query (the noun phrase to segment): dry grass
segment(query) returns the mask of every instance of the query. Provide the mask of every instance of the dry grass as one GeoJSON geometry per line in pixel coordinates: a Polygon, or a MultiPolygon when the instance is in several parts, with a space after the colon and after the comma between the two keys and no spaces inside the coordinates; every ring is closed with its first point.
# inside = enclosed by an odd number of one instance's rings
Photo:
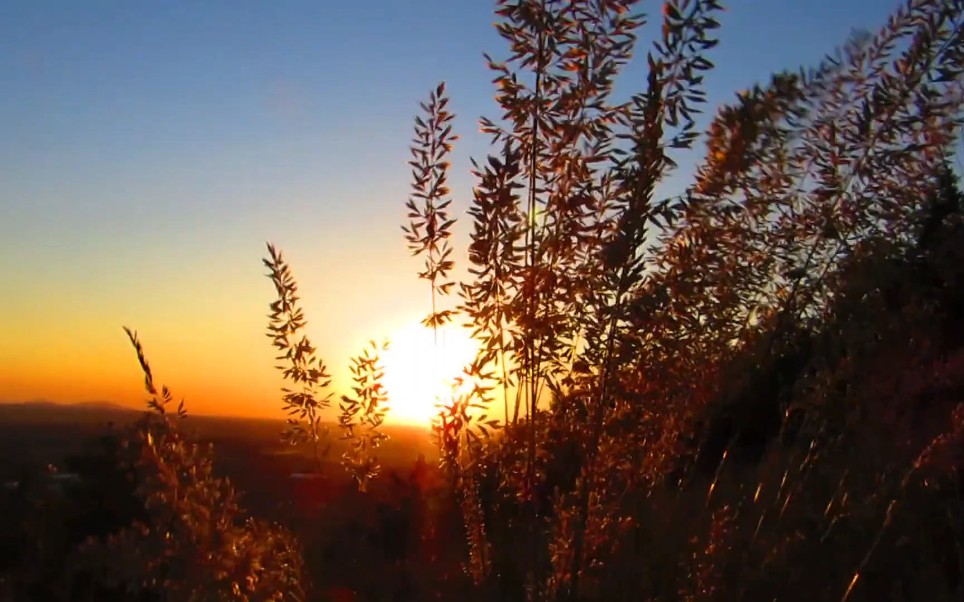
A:
{"type": "MultiPolygon", "coordinates": [[[[959,343],[941,331],[964,325],[960,315],[961,196],[943,165],[959,135],[964,91],[964,4],[958,0],[910,0],[877,33],[854,37],[814,69],[780,73],[719,108],[706,134],[706,151],[692,182],[680,196],[660,199],[656,190],[698,138],[694,117],[705,108],[704,76],[711,68],[720,5],[713,0],[673,0],[648,16],[634,0],[498,1],[496,27],[510,48],[505,61],[489,58],[501,114],[480,124],[493,143],[490,156],[472,163],[476,184],[470,206],[469,279],[454,283],[448,156],[455,138],[444,85],[433,90],[416,121],[405,239],[433,293],[427,326],[463,322],[483,346],[463,377],[477,386],[446,401],[434,426],[449,484],[462,512],[473,591],[466,597],[544,600],[960,599],[964,592],[960,474],[964,380],[959,343]],[[621,101],[612,92],[648,20],[658,31],[647,55],[645,87],[621,101]],[[480,414],[494,404],[506,417],[499,436],[488,438],[495,422],[480,414]]],[[[265,262],[276,291],[268,327],[285,381],[282,406],[291,415],[289,439],[325,451],[321,416],[333,399],[327,369],[306,336],[294,277],[280,253],[270,244],[265,262]]],[[[362,488],[378,473],[377,450],[385,407],[377,345],[353,360],[354,392],[341,398],[340,425],[353,444],[344,461],[362,488]]],[[[155,466],[204,461],[166,425],[155,466]]],[[[165,419],[170,393],[155,390],[146,359],[133,334],[154,412],[165,419]]],[[[158,481],[145,500],[153,508],[181,498],[177,481],[158,481]]],[[[205,476],[187,489],[214,488],[206,504],[232,498],[226,486],[205,476]]],[[[194,537],[203,521],[189,522],[182,537],[194,537]]],[[[156,449],[155,430],[146,429],[146,449],[156,449]]],[[[244,537],[270,534],[249,526],[244,537]]]]}

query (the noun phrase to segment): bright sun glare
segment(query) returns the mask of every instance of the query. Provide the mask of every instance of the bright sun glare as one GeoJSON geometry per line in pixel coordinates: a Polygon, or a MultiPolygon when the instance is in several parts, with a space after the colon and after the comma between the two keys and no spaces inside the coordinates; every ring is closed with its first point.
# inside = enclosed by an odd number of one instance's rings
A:
{"type": "Polygon", "coordinates": [[[448,325],[439,329],[436,337],[432,330],[416,323],[396,332],[390,340],[390,349],[383,354],[384,376],[383,382],[388,393],[389,417],[393,421],[427,426],[438,412],[437,404],[440,398],[450,395],[452,382],[474,358],[478,348],[478,342],[471,338],[466,329],[455,325],[448,325]]]}

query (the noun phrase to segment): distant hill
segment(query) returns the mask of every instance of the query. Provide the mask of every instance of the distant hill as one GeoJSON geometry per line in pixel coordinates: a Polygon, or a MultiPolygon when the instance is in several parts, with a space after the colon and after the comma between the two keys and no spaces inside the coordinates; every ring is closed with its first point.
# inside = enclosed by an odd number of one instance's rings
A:
{"type": "Polygon", "coordinates": [[[135,409],[118,403],[104,400],[95,400],[76,402],[59,402],[41,399],[26,401],[0,401],[0,407],[22,407],[45,408],[60,408],[64,407],[82,409],[96,409],[136,411],[135,409]]]}
{"type": "Polygon", "coordinates": [[[105,401],[86,401],[73,404],[67,404],[90,410],[137,411],[133,408],[119,404],[115,402],[105,401]]]}
{"type": "Polygon", "coordinates": [[[0,403],[0,423],[54,423],[75,422],[79,421],[83,423],[122,422],[132,420],[138,415],[139,411],[116,403],[105,401],[93,401],[74,403],[61,403],[44,400],[36,400],[25,402],[8,402],[0,403]]]}
{"type": "MultiPolygon", "coordinates": [[[[122,428],[131,424],[141,416],[142,410],[108,402],[64,403],[38,400],[18,403],[0,403],[0,480],[17,478],[22,466],[43,466],[49,463],[58,464],[71,454],[79,453],[95,438],[107,433],[109,428],[122,428]]],[[[275,458],[266,462],[280,462],[288,473],[316,470],[306,448],[296,449],[281,444],[280,435],[286,424],[280,419],[204,416],[189,415],[184,424],[185,430],[202,440],[214,443],[216,461],[222,470],[245,483],[244,475],[253,461],[261,462],[260,458],[275,458]]],[[[424,455],[430,462],[437,458],[437,451],[427,429],[411,426],[385,425],[382,430],[390,437],[379,450],[379,457],[385,469],[407,474],[419,455],[424,455]]],[[[339,465],[342,455],[347,449],[347,442],[339,438],[340,433],[336,424],[330,424],[331,450],[324,460],[330,474],[348,479],[345,472],[339,465]]]]}
{"type": "MultiPolygon", "coordinates": [[[[144,410],[105,401],[93,401],[77,403],[61,403],[43,400],[25,402],[0,403],[0,454],[4,451],[4,443],[46,442],[59,448],[62,443],[77,443],[105,432],[109,425],[121,426],[133,423],[144,410]]],[[[269,453],[292,453],[291,448],[281,445],[279,436],[285,427],[283,419],[190,415],[184,425],[187,431],[203,440],[215,442],[221,449],[254,446],[269,453]]],[[[387,424],[382,431],[390,437],[378,451],[383,463],[408,466],[422,453],[428,458],[435,458],[437,451],[426,428],[413,426],[387,424]]],[[[328,460],[336,463],[347,448],[336,423],[329,423],[331,450],[328,460]]]]}

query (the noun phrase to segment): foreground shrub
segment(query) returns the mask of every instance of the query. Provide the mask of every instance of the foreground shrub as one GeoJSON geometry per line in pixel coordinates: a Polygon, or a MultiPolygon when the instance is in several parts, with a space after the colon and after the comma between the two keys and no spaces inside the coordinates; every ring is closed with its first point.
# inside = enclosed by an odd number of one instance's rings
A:
{"type": "Polygon", "coordinates": [[[127,330],[144,373],[149,409],[124,441],[127,463],[136,484],[135,495],[142,503],[146,514],[128,526],[101,539],[92,539],[81,549],[76,571],[94,579],[94,588],[137,599],[160,600],[231,600],[246,601],[302,599],[302,555],[292,534],[280,527],[247,517],[229,480],[212,474],[213,450],[184,435],[180,422],[186,419],[183,400],[174,411],[171,392],[165,387],[155,388],[152,372],[136,334],[127,330]]]}

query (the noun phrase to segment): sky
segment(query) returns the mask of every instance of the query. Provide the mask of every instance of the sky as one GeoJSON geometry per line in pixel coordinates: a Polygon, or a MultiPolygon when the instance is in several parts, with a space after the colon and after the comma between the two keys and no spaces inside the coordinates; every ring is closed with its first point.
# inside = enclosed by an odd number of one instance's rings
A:
{"type": "MultiPolygon", "coordinates": [[[[267,240],[281,247],[297,278],[313,341],[334,373],[336,386],[345,388],[348,360],[368,342],[409,328],[428,311],[428,287],[415,276],[421,262],[408,256],[400,229],[409,185],[408,148],[418,104],[439,81],[446,81],[460,139],[453,157],[454,207],[460,216],[471,197],[470,157],[482,157],[488,149],[476,126],[478,117],[499,115],[482,52],[504,59],[508,52],[493,28],[493,2],[480,0],[256,1],[168,2],[7,0],[0,9],[0,403],[41,399],[66,402],[106,400],[133,406],[144,403],[139,367],[121,326],[137,329],[159,382],[167,383],[194,413],[280,417],[280,381],[264,326],[273,291],[261,262],[267,240]]],[[[814,64],[857,28],[877,29],[899,2],[895,0],[733,0],[722,17],[721,43],[711,57],[719,67],[706,78],[711,108],[780,69],[814,64]]],[[[620,88],[632,89],[646,82],[641,60],[625,73],[620,88]]],[[[455,246],[465,248],[468,221],[456,226],[455,246]]]]}

